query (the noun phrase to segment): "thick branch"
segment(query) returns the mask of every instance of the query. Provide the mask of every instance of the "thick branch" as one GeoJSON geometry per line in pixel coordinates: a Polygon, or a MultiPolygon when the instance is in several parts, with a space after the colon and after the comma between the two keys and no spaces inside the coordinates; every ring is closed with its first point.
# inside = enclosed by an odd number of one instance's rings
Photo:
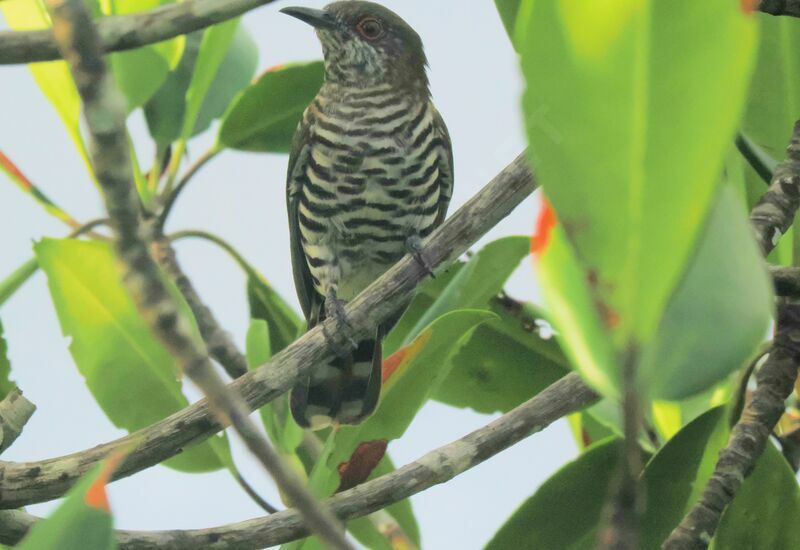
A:
{"type": "MultiPolygon", "coordinates": [[[[0,508],[12,508],[60,497],[86,472],[113,450],[136,445],[114,475],[115,479],[125,477],[154,465],[175,455],[185,447],[203,440],[220,430],[220,426],[209,412],[207,402],[203,400],[147,428],[123,438],[74,454],[42,461],[23,463],[0,463],[0,508]]],[[[536,185],[523,153],[441,226],[425,243],[424,252],[426,259],[435,267],[455,260],[516,207],[521,201],[532,193],[536,185]]],[[[229,387],[242,395],[250,410],[260,408],[286,391],[315,365],[331,356],[320,326],[316,327],[275,356],[269,363],[233,382],[229,387]]],[[[364,336],[410,297],[416,287],[427,275],[412,258],[406,256],[347,306],[347,316],[356,337],[364,336]]]]}
{"type": "Polygon", "coordinates": [[[757,9],[762,12],[778,16],[784,15],[785,16],[800,17],[800,0],[761,0],[757,9]]]}
{"type": "MultiPolygon", "coordinates": [[[[525,403],[487,425],[451,443],[433,451],[390,474],[385,475],[333,496],[325,502],[344,521],[369,514],[431,487],[448,481],[529,436],[544,429],[553,422],[571,413],[583,409],[600,398],[582,382],[577,374],[572,373],[559,380],[525,403]]],[[[176,550],[188,548],[233,549],[242,550],[269,547],[309,535],[296,510],[291,509],[265,517],[209,529],[152,532],[118,531],[119,548],[130,550],[158,549],[163,550],[176,550]]],[[[0,511],[0,543],[13,544],[22,537],[37,519],[17,510],[0,511]]]]}
{"type": "MultiPolygon", "coordinates": [[[[100,41],[99,46],[104,53],[133,49],[179,36],[234,18],[275,0],[189,0],[184,2],[166,5],[149,11],[136,14],[104,17],[97,24],[100,41]]],[[[18,32],[0,31],[0,64],[12,64],[45,61],[59,59],[61,55],[51,30],[18,32]]]]}
{"type": "Polygon", "coordinates": [[[784,234],[793,224],[796,211],[800,205],[800,120],[795,125],[791,142],[787,149],[787,158],[776,167],[769,189],[762,197],[751,213],[750,220],[756,231],[757,240],[765,256],[771,252],[784,234]]]}
{"type": "Polygon", "coordinates": [[[9,448],[21,434],[24,427],[36,410],[36,406],[24,397],[21,390],[14,388],[0,403],[0,453],[9,448]]]}
{"type": "Polygon", "coordinates": [[[60,50],[68,63],[81,98],[90,138],[90,147],[93,169],[102,190],[116,240],[117,255],[124,268],[124,281],[140,312],[154,333],[176,359],[181,369],[205,394],[211,410],[223,425],[230,423],[289,499],[298,507],[309,527],[332,549],[351,549],[331,511],[322,507],[295,473],[274,450],[249,416],[249,411],[238,395],[227,388],[209,360],[205,347],[194,338],[189,324],[181,317],[179,305],[163,278],[157,264],[150,254],[146,227],[140,216],[141,208],[133,180],[125,122],[126,114],[122,100],[105,65],[98,36],[83,0],[47,0],[54,22],[53,32],[60,50]]]}
{"type": "Polygon", "coordinates": [[[800,305],[782,305],[779,309],[778,325],[773,348],[768,355],[766,361],[756,374],[757,386],[740,419],[734,427],[727,445],[721,452],[714,471],[699,500],[662,546],[666,550],[690,550],[707,548],[715,532],[724,511],[733,499],[745,479],[751,472],[766,446],[773,428],[785,411],[785,400],[793,390],[800,362],[800,305]]]}

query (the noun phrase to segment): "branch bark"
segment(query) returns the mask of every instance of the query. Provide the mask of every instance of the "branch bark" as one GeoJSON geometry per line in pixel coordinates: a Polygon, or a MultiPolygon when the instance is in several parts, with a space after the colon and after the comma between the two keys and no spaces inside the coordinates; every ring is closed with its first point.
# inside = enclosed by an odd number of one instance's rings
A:
{"type": "Polygon", "coordinates": [[[762,12],[772,15],[779,16],[785,16],[800,17],[800,0],[761,0],[757,9],[762,12]]]}
{"type": "Polygon", "coordinates": [[[53,32],[62,55],[68,63],[81,99],[89,135],[92,165],[102,191],[114,234],[117,255],[124,268],[123,280],[143,317],[148,323],[152,331],[172,354],[183,372],[204,392],[212,411],[223,425],[230,423],[243,440],[250,451],[263,465],[287,497],[298,507],[311,530],[332,549],[347,550],[353,548],[344,536],[342,528],[329,510],[323,508],[296,474],[274,450],[249,416],[250,412],[237,394],[229,390],[211,363],[204,346],[193,337],[190,326],[180,315],[178,303],[172,295],[149,249],[152,233],[141,217],[142,208],[135,189],[126,128],[124,103],[103,60],[99,37],[83,0],[48,0],[47,4],[53,19],[53,32]]]}
{"type": "MultiPolygon", "coordinates": [[[[590,405],[598,400],[599,396],[585,385],[577,374],[571,373],[553,384],[530,400],[485,426],[465,436],[427,454],[390,474],[385,475],[338,494],[325,501],[339,518],[346,520],[364,516],[436,485],[446,482],[533,434],[541,431],[556,420],[590,405]]],[[[242,550],[269,547],[300,538],[309,534],[296,510],[290,509],[269,516],[209,529],[163,531],[155,532],[117,531],[119,548],[127,550],[181,550],[187,548],[205,548],[214,550],[233,549],[242,550]]],[[[0,543],[11,544],[17,542],[38,518],[17,510],[0,511],[0,543]]]]}
{"type": "MultiPolygon", "coordinates": [[[[189,33],[234,18],[275,0],[189,0],[184,2],[166,5],[149,11],[136,14],[103,17],[97,23],[101,51],[104,53],[134,49],[189,33]]],[[[0,32],[0,64],[14,64],[47,61],[62,58],[51,29],[33,31],[17,32],[8,31],[0,32]]]]}
{"type": "MultiPolygon", "coordinates": [[[[130,435],[81,452],[47,460],[23,463],[0,462],[0,508],[13,508],[60,497],[85,473],[115,449],[134,447],[114,475],[114,479],[126,477],[170,458],[187,446],[205,440],[222,428],[210,413],[205,399],[149,427],[130,435]]],[[[537,187],[523,153],[500,173],[482,190],[463,206],[426,240],[423,250],[426,258],[434,268],[456,259],[508,214],[537,187]]],[[[268,363],[234,381],[228,387],[242,396],[250,410],[260,408],[286,391],[315,364],[330,357],[331,352],[320,327],[316,327],[279,353],[268,363]]],[[[364,336],[411,296],[415,288],[428,275],[408,255],[381,277],[345,308],[356,338],[364,336]]]]}

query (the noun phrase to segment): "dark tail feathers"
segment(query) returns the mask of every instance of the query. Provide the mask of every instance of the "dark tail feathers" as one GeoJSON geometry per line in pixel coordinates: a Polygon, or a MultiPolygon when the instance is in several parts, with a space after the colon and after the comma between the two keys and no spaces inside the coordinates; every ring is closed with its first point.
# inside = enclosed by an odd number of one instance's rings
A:
{"type": "Polygon", "coordinates": [[[356,424],[362,421],[374,411],[378,403],[380,393],[382,356],[381,341],[382,334],[378,331],[376,338],[360,341],[357,347],[349,356],[337,357],[327,364],[315,366],[310,377],[293,388],[290,401],[293,417],[300,426],[317,430],[336,424],[356,424]]]}

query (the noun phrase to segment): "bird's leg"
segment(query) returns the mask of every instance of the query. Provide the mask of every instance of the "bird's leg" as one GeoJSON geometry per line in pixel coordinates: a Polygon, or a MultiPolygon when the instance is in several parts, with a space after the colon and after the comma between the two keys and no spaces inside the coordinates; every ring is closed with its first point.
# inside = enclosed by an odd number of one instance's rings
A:
{"type": "Polygon", "coordinates": [[[330,288],[325,299],[325,311],[326,317],[332,319],[336,326],[336,334],[330,334],[327,329],[327,325],[324,322],[322,328],[324,336],[337,354],[343,357],[348,355],[359,346],[351,334],[352,328],[347,319],[344,307],[346,303],[342,300],[338,299],[335,288],[330,288]]]}
{"type": "Polygon", "coordinates": [[[433,278],[436,278],[429,261],[424,256],[421,237],[415,234],[407,238],[405,242],[406,250],[415,260],[422,269],[433,278]]]}

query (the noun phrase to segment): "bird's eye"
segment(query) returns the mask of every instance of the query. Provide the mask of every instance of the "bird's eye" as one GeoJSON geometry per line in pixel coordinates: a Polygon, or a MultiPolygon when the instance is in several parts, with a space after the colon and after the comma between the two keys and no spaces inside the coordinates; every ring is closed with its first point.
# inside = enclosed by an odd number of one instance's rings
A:
{"type": "Polygon", "coordinates": [[[368,40],[375,40],[381,37],[384,31],[382,24],[376,19],[371,17],[368,17],[363,19],[358,23],[356,28],[361,36],[368,40]]]}

